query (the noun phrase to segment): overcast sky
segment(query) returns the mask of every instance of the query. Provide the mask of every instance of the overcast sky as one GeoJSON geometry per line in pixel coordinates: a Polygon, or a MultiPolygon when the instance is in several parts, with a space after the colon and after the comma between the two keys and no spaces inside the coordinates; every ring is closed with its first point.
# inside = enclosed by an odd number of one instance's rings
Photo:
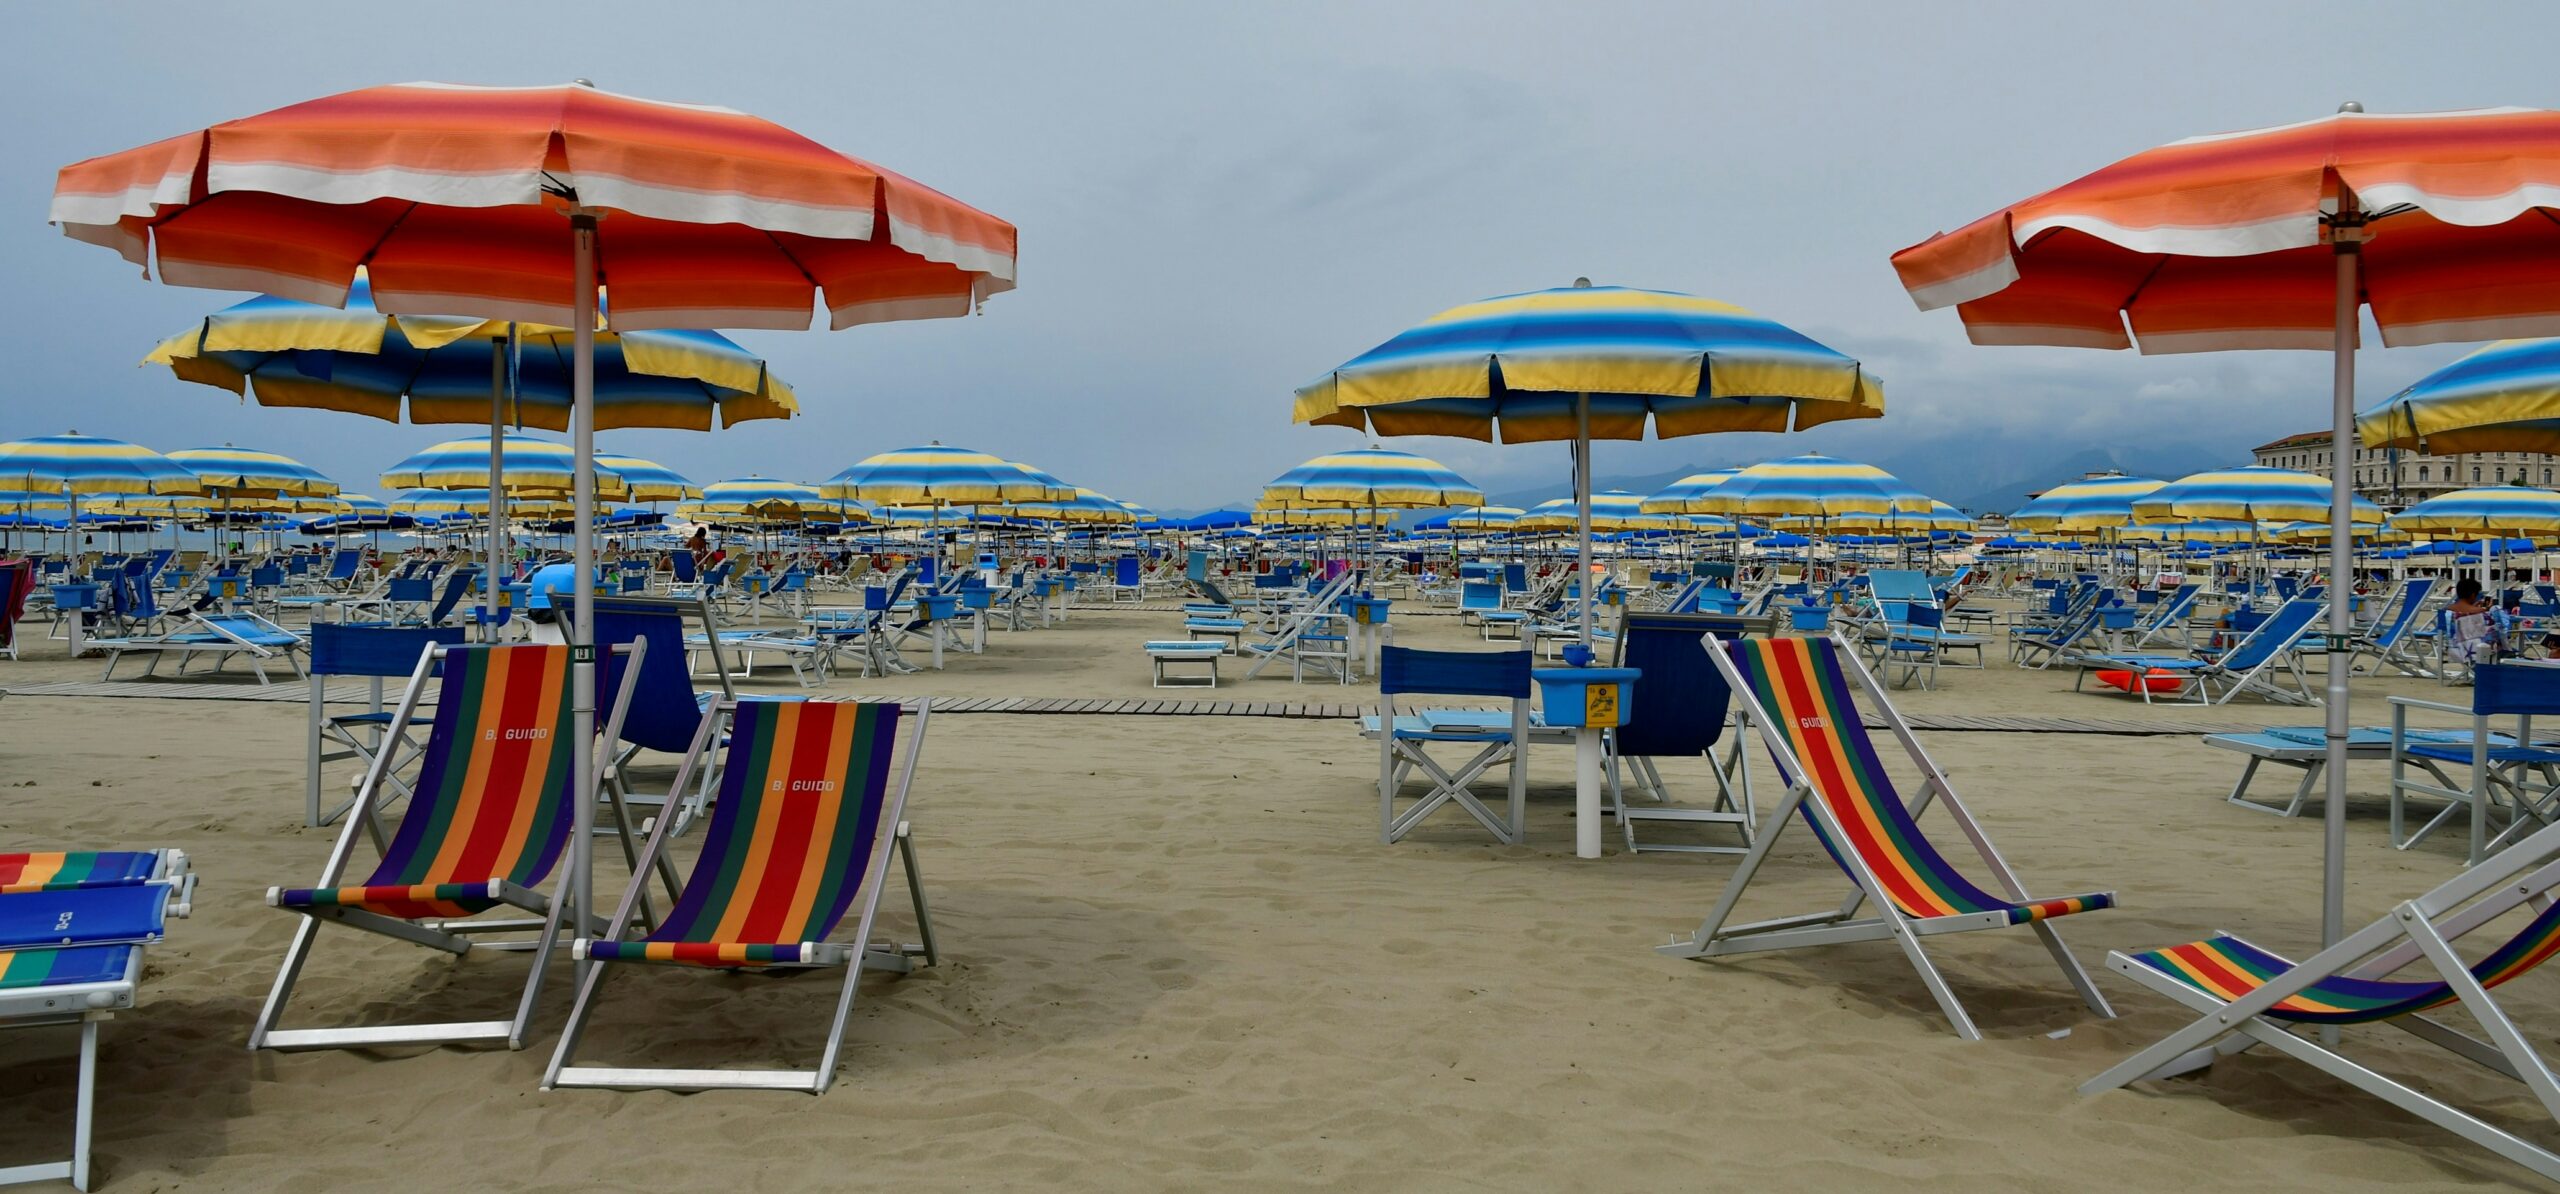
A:
{"type": "MultiPolygon", "coordinates": [[[[349,415],[260,408],[133,364],[156,341],[241,296],[148,284],[107,251],[65,240],[43,220],[55,170],[65,163],[331,92],[382,82],[551,83],[582,76],[627,94],[738,107],[919,179],[1020,227],[1020,286],[968,319],[739,336],[800,389],[805,417],[716,433],[616,432],[603,441],[709,481],[752,472],[816,481],[873,452],[939,438],[1023,460],[1126,500],[1182,509],[1236,501],[1305,456],[1362,442],[1350,431],[1291,426],[1291,389],[1438,310],[1480,297],[1593,280],[1698,293],[1754,308],[1865,362],[1887,380],[1888,417],[1789,437],[1708,437],[1599,447],[1601,475],[1818,450],[1848,455],[1995,426],[2073,448],[2164,434],[2247,445],[2325,421],[2326,356],[2303,352],[2182,356],[1966,346],[1953,312],[1918,313],[1888,267],[1892,251],[2136,151],[2182,136],[2306,119],[2356,98],[2371,112],[2556,103],[2548,4],[1980,5],[1611,3],[1098,4],[1067,5],[294,5],[66,4],[14,8],[0,99],[13,116],[0,151],[0,305],[11,365],[0,387],[0,439],[78,429],[167,450],[229,442],[295,454],[363,492],[402,454],[468,429],[397,426],[349,415]]],[[[1563,478],[1563,448],[1406,439],[1493,490],[1563,478]]],[[[2366,396],[2383,396],[2455,354],[2418,348],[2362,354],[2366,396]]]]}

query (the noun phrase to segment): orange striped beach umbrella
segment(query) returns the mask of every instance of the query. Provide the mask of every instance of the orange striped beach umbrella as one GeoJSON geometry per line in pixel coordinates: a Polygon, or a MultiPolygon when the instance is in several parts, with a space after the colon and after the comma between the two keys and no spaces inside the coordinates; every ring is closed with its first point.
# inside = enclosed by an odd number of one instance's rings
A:
{"type": "MultiPolygon", "coordinates": [[[[363,265],[380,312],[514,320],[573,328],[571,427],[577,465],[573,567],[584,575],[593,561],[594,331],[598,285],[610,284],[616,329],[806,328],[814,304],[823,304],[833,325],[964,315],[1014,282],[1015,228],[994,216],[766,120],[724,108],[652,101],[609,93],[582,82],[561,86],[385,85],[329,96],[77,163],[60,170],[49,214],[69,237],[108,246],[171,284],[250,291],[342,307],[363,265]]],[[[573,865],[577,909],[586,910],[589,800],[579,800],[573,865]]],[[[574,733],[593,732],[593,659],[575,665],[574,733]]],[[[589,585],[576,585],[575,627],[592,626],[589,585]]],[[[591,752],[577,751],[575,784],[588,791],[593,777],[591,752]]]]}
{"type": "MultiPolygon", "coordinates": [[[[2196,137],[2140,153],[1893,255],[1904,286],[1923,309],[1955,305],[1974,343],[2122,348],[2161,353],[2267,348],[2324,349],[2333,353],[2334,460],[2350,459],[2359,307],[2369,307],[2386,346],[2560,335],[2560,112],[2512,108],[2424,114],[2368,114],[2348,103],[2334,116],[2271,128],[2196,137]]],[[[2332,668],[2327,685],[2327,781],[2324,945],[2343,932],[2345,749],[2349,723],[2347,669],[2332,668]]],[[[2345,594],[2352,579],[2350,472],[2334,469],[2330,514],[2331,592],[2345,594]]],[[[2330,605],[2330,651],[2341,651],[2352,629],[2349,602],[2330,605]]]]}

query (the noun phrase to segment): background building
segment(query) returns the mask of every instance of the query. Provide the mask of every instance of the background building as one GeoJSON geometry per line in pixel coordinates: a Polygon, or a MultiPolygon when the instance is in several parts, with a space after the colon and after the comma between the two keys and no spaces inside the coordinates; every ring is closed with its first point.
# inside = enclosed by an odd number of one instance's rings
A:
{"type": "MultiPolygon", "coordinates": [[[[2358,447],[2352,451],[2352,483],[2357,493],[2392,511],[2453,490],[2502,483],[2519,483],[2560,489],[2560,457],[2537,453],[2503,452],[2433,455],[2407,449],[2391,450],[2358,447]]],[[[2293,435],[2257,447],[2254,451],[2256,464],[2331,476],[2331,431],[2321,430],[2293,435]]]]}

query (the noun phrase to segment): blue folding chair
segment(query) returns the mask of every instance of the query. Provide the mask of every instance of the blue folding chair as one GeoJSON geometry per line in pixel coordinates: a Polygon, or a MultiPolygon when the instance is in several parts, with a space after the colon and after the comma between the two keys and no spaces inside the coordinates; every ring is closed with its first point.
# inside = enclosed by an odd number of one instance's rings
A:
{"type": "Polygon", "coordinates": [[[1525,839],[1526,749],[1530,730],[1533,654],[1527,650],[1488,653],[1433,651],[1389,646],[1382,648],[1379,677],[1382,699],[1379,715],[1363,727],[1379,735],[1381,841],[1396,843],[1441,806],[1456,803],[1502,843],[1515,844],[1525,839]],[[1398,696],[1428,695],[1507,699],[1509,713],[1418,709],[1398,714],[1398,696]],[[1497,816],[1469,790],[1469,785],[1499,761],[1509,762],[1508,817],[1497,816]],[[1434,742],[1477,747],[1475,754],[1453,770],[1427,753],[1434,742]],[[1397,806],[1405,782],[1416,770],[1431,778],[1431,791],[1400,811],[1397,806]]]}
{"type": "MultiPolygon", "coordinates": [[[[385,679],[406,679],[416,670],[420,657],[436,644],[460,645],[466,640],[463,628],[401,627],[319,622],[312,625],[306,667],[310,682],[309,715],[307,727],[306,825],[316,827],[332,823],[352,805],[352,800],[333,811],[322,810],[322,772],[325,764],[347,759],[359,760],[359,773],[371,768],[377,755],[387,747],[395,751],[388,780],[398,786],[403,767],[421,745],[405,733],[387,741],[385,735],[395,719],[385,703],[385,679]],[[334,676],[363,677],[370,681],[369,708],[359,713],[330,714],[326,708],[328,678],[334,676]]],[[[421,714],[411,719],[410,728],[431,728],[431,714],[421,714]]]]}
{"type": "Polygon", "coordinates": [[[2477,865],[2490,853],[2560,817],[2560,746],[2536,743],[2532,730],[2533,717],[2560,715],[2560,669],[2520,664],[2482,664],[2476,667],[2470,708],[2402,696],[2389,697],[2393,712],[2390,830],[2394,846],[2403,850],[2418,843],[2461,811],[2469,814],[2468,864],[2477,865]],[[2468,740],[2445,741],[2443,736],[2411,732],[2405,722],[2410,708],[2471,715],[2468,740]],[[2409,794],[2446,801],[2445,807],[2413,833],[2405,833],[2405,800],[2409,794]],[[2445,765],[2467,766],[2466,782],[2458,784],[2443,771],[2445,765]],[[2507,824],[2493,838],[2490,833],[2492,818],[2503,807],[2507,824]],[[2492,719],[2514,717],[2512,730],[2500,734],[2492,719]],[[2414,763],[2428,778],[2412,778],[2408,769],[2414,763]]]}
{"type": "Polygon", "coordinates": [[[1714,749],[1724,738],[1732,690],[1707,654],[1705,634],[1727,639],[1770,636],[1770,620],[1690,613],[1629,612],[1622,615],[1616,641],[1615,666],[1640,669],[1645,700],[1607,737],[1610,750],[1609,784],[1613,808],[1629,852],[1651,850],[1700,853],[1743,853],[1751,846],[1756,816],[1750,793],[1745,743],[1737,736],[1720,763],[1714,749]],[[1714,801],[1705,807],[1675,805],[1656,763],[1657,758],[1705,758],[1717,789],[1714,801]],[[1730,827],[1739,837],[1732,846],[1679,843],[1639,844],[1636,827],[1638,821],[1730,827]],[[1652,799],[1652,805],[1629,806],[1624,794],[1629,786],[1652,799]]]}

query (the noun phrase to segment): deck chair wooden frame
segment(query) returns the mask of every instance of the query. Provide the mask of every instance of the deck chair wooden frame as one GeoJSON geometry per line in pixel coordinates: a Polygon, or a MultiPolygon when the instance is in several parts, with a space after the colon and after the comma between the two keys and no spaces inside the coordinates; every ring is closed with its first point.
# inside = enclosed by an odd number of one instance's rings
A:
{"type": "Polygon", "coordinates": [[[2524,1085],[2553,1121],[2560,1121],[2560,1078],[2489,991],[2560,952],[2560,905],[2551,895],[2560,878],[2560,825],[2539,830],[2517,846],[2410,901],[2296,965],[2229,934],[2140,954],[2110,953],[2108,968],[2196,1013],[2199,1018],[2081,1085],[2083,1095],[2196,1071],[2260,1045],[2305,1063],[2551,1180],[2560,1180],[2560,1155],[2357,1061],[2340,1048],[2341,1025],[2386,1024],[2524,1085]],[[2475,964],[2464,961],[2451,944],[2522,906],[2535,914],[2520,932],[2475,964]],[[2469,1034],[2420,1013],[2456,1004],[2471,1016],[2482,1036],[2469,1034]],[[2389,977],[2413,969],[2426,977],[2417,983],[2389,977]]]}
{"type": "MultiPolygon", "coordinates": [[[[698,963],[707,966],[767,970],[842,968],[844,976],[821,1057],[815,1069],[664,1068],[574,1064],[577,1050],[607,974],[623,964],[697,964],[688,960],[639,957],[598,958],[594,947],[598,941],[629,945],[635,918],[643,911],[641,885],[635,883],[593,938],[582,935],[572,946],[576,957],[588,962],[567,1022],[542,1083],[543,1088],[574,1087],[687,1090],[758,1089],[823,1093],[832,1082],[862,973],[873,969],[906,974],[918,964],[935,965],[939,960],[906,810],[929,722],[929,708],[919,707],[910,718],[897,706],[888,707],[894,717],[907,724],[903,757],[892,760],[871,849],[845,914],[855,923],[851,940],[800,942],[789,959],[698,963]],[[893,853],[901,861],[919,932],[918,944],[875,947],[871,940],[893,853]]],[[[742,702],[725,699],[704,723],[678,774],[678,788],[715,753],[727,755],[739,748],[743,736],[733,735],[729,747],[721,748],[714,725],[734,718],[742,702]]],[[[669,841],[668,820],[662,817],[643,848],[641,867],[655,866],[669,841]]],[[[706,868],[718,864],[705,855],[685,883],[706,882],[706,868]]],[[[854,702],[762,702],[766,705],[809,708],[854,702]]],[[[736,772],[733,759],[723,771],[736,772]]]]}
{"type": "MultiPolygon", "coordinates": [[[[1839,639],[1720,640],[1709,636],[1710,655],[1733,690],[1735,707],[1771,751],[1788,791],[1767,815],[1749,851],[1707,917],[1690,938],[1656,948],[1667,957],[1700,958],[1889,939],[1901,948],[1959,1037],[1978,1041],[1980,1033],[1921,945],[1922,938],[1938,934],[2003,928],[2022,923],[2031,928],[2083,1002],[2096,1014],[2112,1018],[2113,1011],[2050,922],[2054,917],[2113,906],[2113,892],[2038,900],[2027,895],[2023,885],[1849,643],[1839,639]],[[1758,690],[1734,663],[1727,644],[1764,653],[1803,651],[1805,665],[1818,665],[1827,655],[1846,684],[1839,698],[1845,707],[1810,718],[1821,720],[1860,716],[1850,686],[1865,693],[1924,777],[1924,789],[1907,807],[1912,829],[1933,802],[1942,806],[1996,882],[1999,895],[1973,889],[1964,900],[1982,909],[1922,915],[1904,908],[1861,850],[1834,845],[1858,840],[1846,833],[1829,799],[1821,799],[1794,744],[1761,704],[1758,690]],[[1728,924],[1739,900],[1790,822],[1799,812],[1814,826],[1825,849],[1853,881],[1853,890],[1838,909],[1738,925],[1728,924]],[[1876,913],[1859,919],[1858,911],[1872,901],[1876,913]]],[[[1806,735],[1829,733],[1834,726],[1802,725],[1806,735]]],[[[1899,801],[1889,787],[1872,797],[1899,801]]],[[[1862,745],[1865,731],[1862,722],[1854,728],[1862,745]]]]}
{"type": "MultiPolygon", "coordinates": [[[[502,1041],[511,1049],[521,1049],[559,938],[568,899],[569,867],[554,858],[548,893],[498,878],[487,882],[488,909],[448,918],[395,916],[363,907],[330,903],[288,904],[285,887],[269,888],[267,902],[301,916],[270,992],[254,1022],[248,1043],[251,1049],[297,1050],[502,1041]],[[463,957],[473,949],[530,950],[535,955],[512,1019],[296,1029],[280,1028],[283,1014],[323,922],[339,924],[463,957]],[[531,932],[533,938],[478,942],[482,934],[531,932]],[[503,907],[529,915],[487,919],[482,914],[503,907]]],[[[358,790],[357,800],[312,890],[342,888],[358,835],[367,833],[377,845],[393,839],[380,819],[393,786],[387,781],[395,751],[377,751],[358,790]]],[[[573,801],[609,797],[628,851],[629,819],[613,789],[601,783],[609,745],[619,739],[622,718],[645,642],[610,648],[633,659],[603,716],[597,740],[569,746],[594,752],[597,790],[572,794],[573,801]]],[[[417,714],[428,678],[452,655],[461,651],[556,651],[565,664],[571,648],[565,645],[451,646],[436,644],[424,650],[403,692],[389,731],[392,739],[404,735],[417,714]]],[[[577,843],[562,846],[564,857],[577,843]]],[[[570,724],[564,710],[559,725],[570,724]]]]}

